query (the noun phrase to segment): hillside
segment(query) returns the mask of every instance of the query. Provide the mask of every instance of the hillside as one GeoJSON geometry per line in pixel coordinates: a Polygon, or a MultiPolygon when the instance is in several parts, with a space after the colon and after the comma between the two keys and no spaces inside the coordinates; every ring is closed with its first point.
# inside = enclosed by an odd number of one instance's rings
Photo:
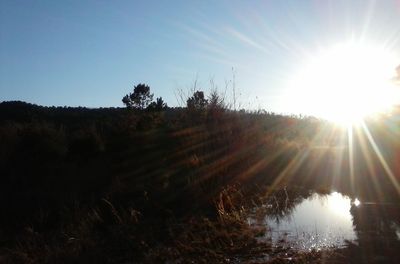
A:
{"type": "MultiPolygon", "coordinates": [[[[200,246],[205,258],[218,259],[234,254],[245,255],[249,252],[267,250],[255,242],[253,231],[244,224],[244,212],[250,202],[257,203],[257,198],[284,187],[326,190],[337,189],[350,194],[356,186],[358,197],[373,195],[364,177],[370,177],[365,161],[358,156],[353,180],[357,185],[350,185],[344,176],[349,174],[348,147],[346,131],[330,123],[313,118],[301,118],[262,112],[231,111],[223,107],[207,107],[203,109],[171,108],[159,111],[136,110],[121,108],[103,108],[97,109],[62,107],[45,107],[19,102],[4,102],[0,105],[1,171],[1,219],[2,248],[6,248],[4,258],[10,261],[38,263],[60,261],[71,262],[78,261],[117,263],[134,259],[139,262],[152,262],[159,258],[191,258],[190,254],[198,251],[177,246],[176,240],[210,224],[215,232],[227,232],[223,237],[216,233],[217,241],[237,239],[240,246],[236,249],[223,246],[215,252],[204,253],[204,245],[200,246]],[[171,247],[174,253],[166,254],[165,250],[171,247]],[[343,161],[337,170],[339,158],[343,161]]],[[[381,185],[388,195],[379,199],[394,199],[396,191],[391,189],[391,181],[380,176],[381,185]]],[[[376,158],[373,173],[381,175],[384,170],[376,158]]],[[[373,125],[370,132],[375,135],[385,132],[375,130],[373,125]]],[[[385,136],[378,144],[391,144],[385,136]]],[[[363,153],[355,147],[354,153],[363,153]]]]}

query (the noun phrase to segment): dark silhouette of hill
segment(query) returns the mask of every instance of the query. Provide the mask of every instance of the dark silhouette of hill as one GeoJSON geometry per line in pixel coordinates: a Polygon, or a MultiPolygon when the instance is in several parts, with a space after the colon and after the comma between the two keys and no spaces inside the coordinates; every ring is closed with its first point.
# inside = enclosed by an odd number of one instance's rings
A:
{"type": "Polygon", "coordinates": [[[125,108],[92,108],[94,109],[83,107],[54,107],[56,106],[46,107],[20,101],[7,101],[0,103],[0,122],[12,121],[21,122],[39,121],[60,122],[64,124],[72,122],[83,122],[95,119],[98,120],[103,118],[109,118],[112,114],[113,116],[125,112],[125,108]]]}
{"type": "MultiPolygon", "coordinates": [[[[172,108],[160,107],[144,109],[134,108],[45,107],[18,101],[0,103],[0,210],[3,216],[0,220],[1,246],[10,250],[0,252],[11,261],[39,263],[70,262],[121,262],[134,259],[140,262],[164,261],[177,258],[178,251],[190,259],[189,249],[174,244],[188,239],[189,233],[211,227],[213,236],[203,240],[226,241],[218,245],[219,253],[201,252],[222,259],[233,254],[242,254],[247,245],[252,245],[252,250],[261,250],[241,213],[246,203],[254,201],[256,195],[287,186],[333,189],[361,197],[398,200],[393,180],[385,176],[385,171],[371,146],[367,147],[373,161],[368,161],[363,157],[366,135],[355,140],[354,176],[350,177],[349,151],[346,131],[322,120],[279,115],[262,111],[231,111],[216,97],[208,100],[198,91],[188,102],[188,108],[172,108]],[[239,243],[237,248],[228,246],[232,239],[239,243]],[[203,216],[211,220],[203,221],[203,216]]],[[[384,121],[368,123],[370,131],[389,166],[393,167],[394,157],[398,144],[384,125],[391,126],[397,121],[392,116],[384,121]]],[[[393,170],[394,177],[398,177],[398,171],[393,170]]]]}

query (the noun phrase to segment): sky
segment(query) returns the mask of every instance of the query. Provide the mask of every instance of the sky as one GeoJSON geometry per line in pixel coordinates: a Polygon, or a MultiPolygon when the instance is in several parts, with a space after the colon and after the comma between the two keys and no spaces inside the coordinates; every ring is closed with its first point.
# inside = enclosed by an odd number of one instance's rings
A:
{"type": "Polygon", "coordinates": [[[147,83],[156,97],[160,96],[171,106],[181,105],[180,95],[189,91],[197,80],[197,88],[209,92],[213,82],[228,98],[232,97],[232,84],[234,81],[238,104],[245,108],[259,108],[281,113],[286,112],[285,97],[288,93],[288,83],[315,51],[352,39],[377,43],[397,54],[400,49],[400,1],[370,1],[328,0],[312,1],[232,0],[154,1],[96,1],[74,0],[56,1],[0,0],[0,101],[19,100],[42,105],[99,107],[122,106],[121,97],[133,90],[134,84],[147,83]]]}

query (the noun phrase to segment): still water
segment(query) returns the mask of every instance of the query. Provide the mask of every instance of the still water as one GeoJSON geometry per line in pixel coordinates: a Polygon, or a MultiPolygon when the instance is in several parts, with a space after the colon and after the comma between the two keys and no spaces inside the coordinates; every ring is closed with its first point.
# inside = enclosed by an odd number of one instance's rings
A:
{"type": "MultiPolygon", "coordinates": [[[[298,249],[306,250],[326,248],[327,247],[340,247],[345,246],[346,241],[353,241],[357,239],[357,236],[353,226],[353,218],[350,208],[360,206],[360,202],[356,199],[352,201],[349,197],[343,195],[337,192],[334,192],[327,195],[323,195],[315,193],[310,196],[295,203],[290,203],[288,196],[281,211],[277,214],[266,213],[262,218],[258,217],[252,217],[248,219],[251,225],[262,225],[266,226],[268,231],[263,239],[271,240],[275,244],[282,242],[298,249]]],[[[266,204],[267,209],[275,206],[272,199],[271,202],[266,204]]],[[[276,198],[276,206],[281,206],[276,198]]]]}

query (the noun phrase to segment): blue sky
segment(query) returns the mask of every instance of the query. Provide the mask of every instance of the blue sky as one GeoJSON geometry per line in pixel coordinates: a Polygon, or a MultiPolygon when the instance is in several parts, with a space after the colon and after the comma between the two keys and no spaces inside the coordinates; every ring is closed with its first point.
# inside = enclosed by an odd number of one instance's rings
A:
{"type": "Polygon", "coordinates": [[[206,91],[210,89],[210,78],[224,92],[226,81],[232,80],[232,67],[235,73],[235,83],[243,107],[260,108],[284,113],[283,96],[288,80],[303,65],[306,58],[315,51],[352,38],[378,43],[397,53],[400,48],[400,1],[381,1],[304,1],[300,0],[286,1],[211,1],[205,0],[191,1],[36,1],[0,0],[0,100],[21,100],[44,105],[60,105],[97,107],[102,106],[122,106],[121,97],[132,90],[134,84],[148,83],[156,97],[162,96],[169,105],[178,105],[176,94],[180,88],[187,92],[196,78],[200,88],[206,91]]]}

